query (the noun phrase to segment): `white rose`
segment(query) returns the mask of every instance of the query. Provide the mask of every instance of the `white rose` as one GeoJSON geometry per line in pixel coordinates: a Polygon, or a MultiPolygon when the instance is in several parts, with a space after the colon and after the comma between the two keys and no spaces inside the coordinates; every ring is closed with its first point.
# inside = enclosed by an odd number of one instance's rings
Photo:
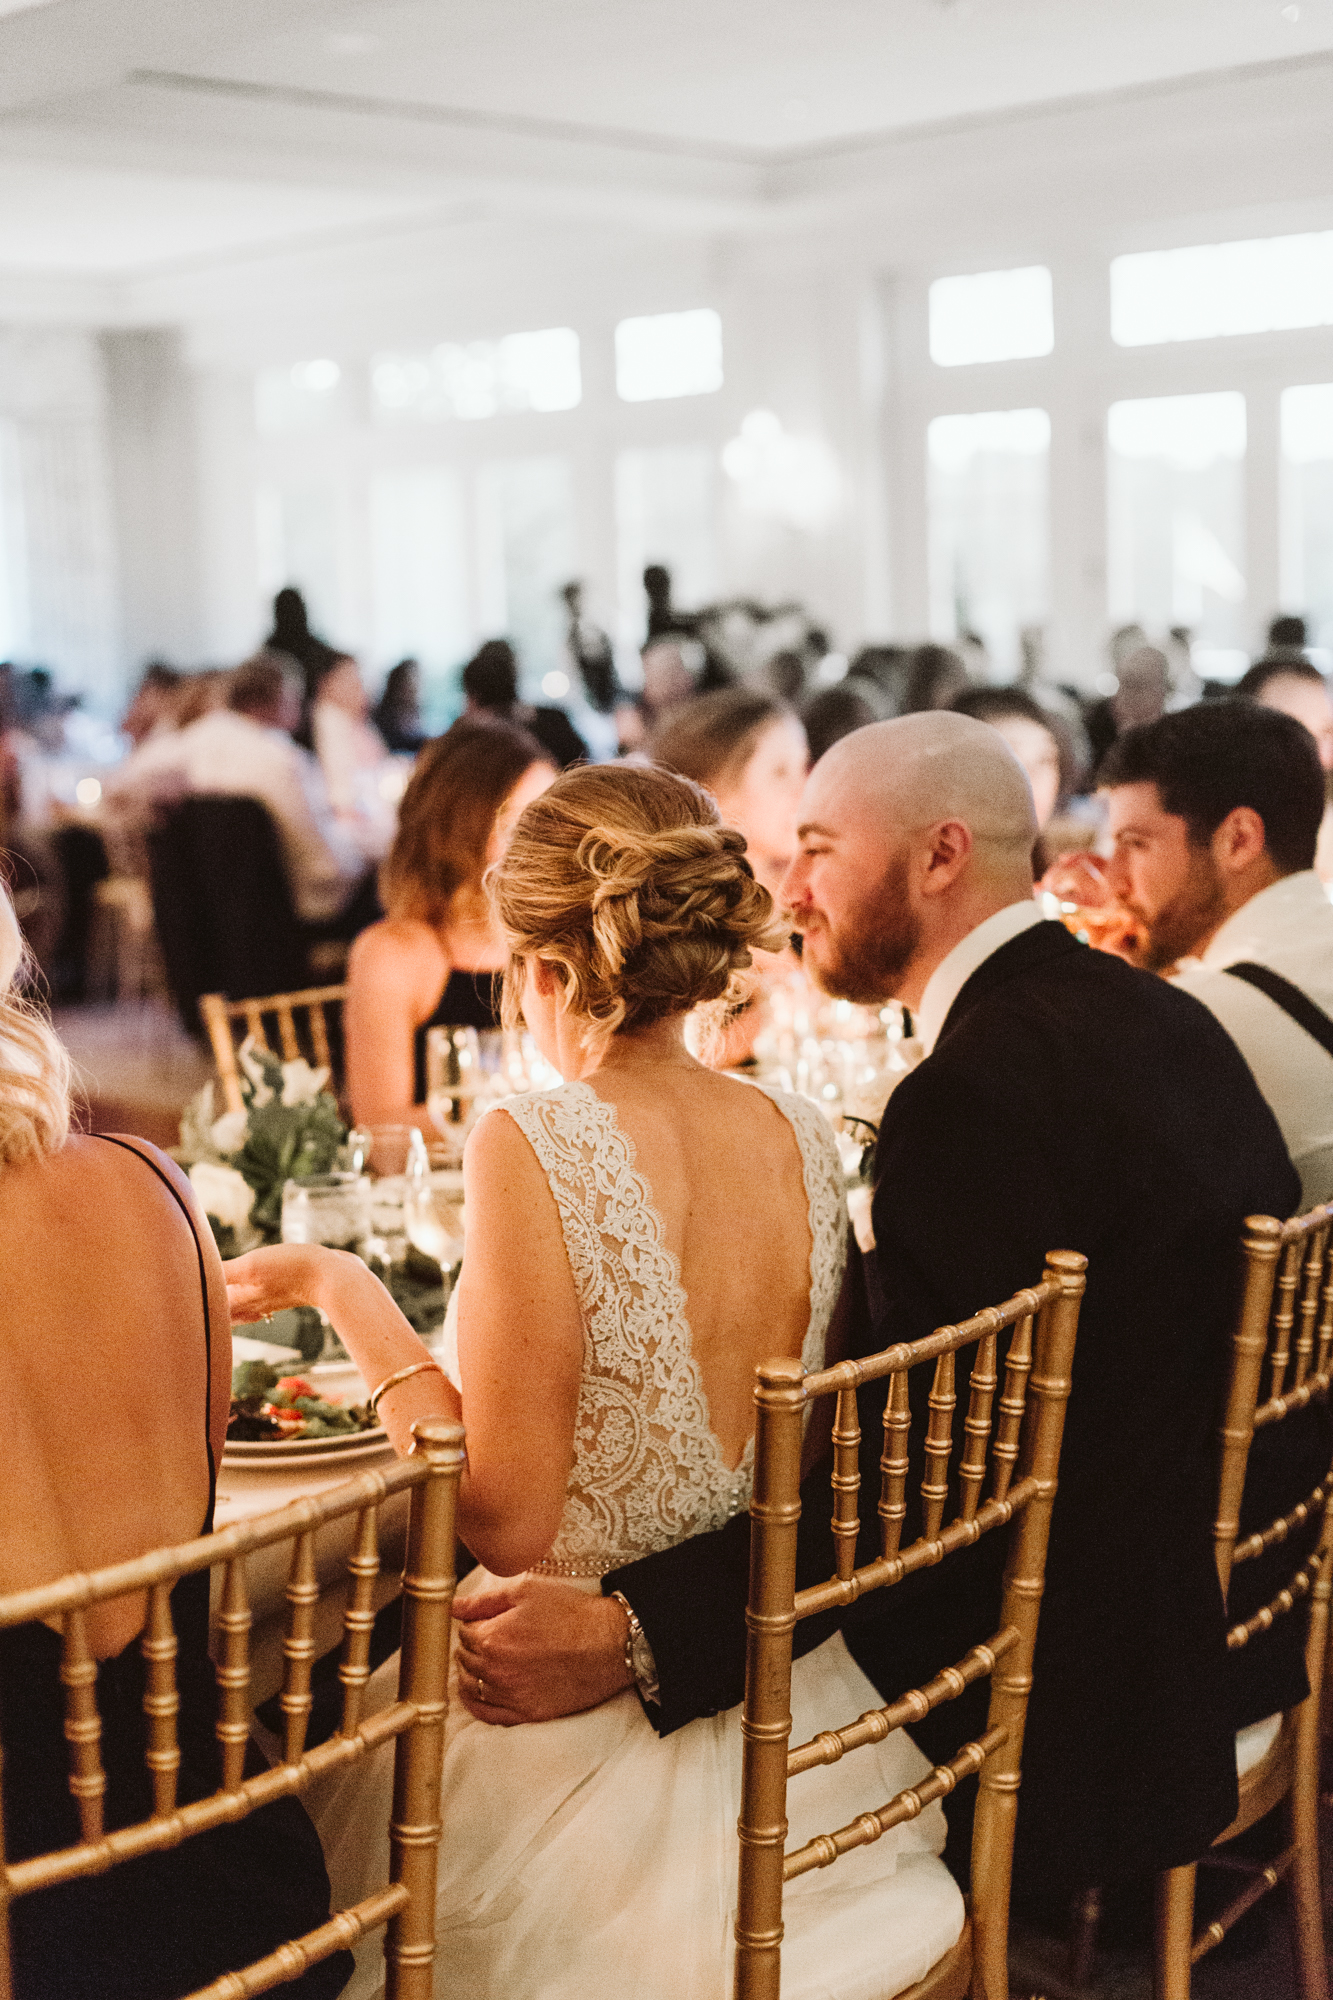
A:
{"type": "Polygon", "coordinates": [[[328,1066],[313,1070],[302,1057],[282,1064],[283,1082],[281,1100],[282,1105],[289,1108],[314,1101],[322,1091],[330,1073],[328,1066]]]}
{"type": "Polygon", "coordinates": [[[250,1186],[236,1169],[199,1161],[189,1169],[189,1176],[193,1187],[206,1213],[222,1224],[238,1231],[244,1229],[248,1222],[254,1197],[250,1186]]]}
{"type": "Polygon", "coordinates": [[[211,1141],[216,1150],[224,1154],[236,1153],[243,1146],[248,1130],[248,1115],[243,1109],[225,1114],[212,1123],[210,1130],[211,1141]]]}

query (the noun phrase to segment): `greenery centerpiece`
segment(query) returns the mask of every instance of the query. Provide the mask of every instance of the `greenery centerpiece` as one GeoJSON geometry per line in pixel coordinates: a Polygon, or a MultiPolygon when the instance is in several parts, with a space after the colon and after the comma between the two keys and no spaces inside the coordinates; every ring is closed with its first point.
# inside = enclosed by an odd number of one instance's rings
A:
{"type": "MultiPolygon", "coordinates": [[[[302,1057],[283,1061],[250,1036],[237,1052],[243,1108],[217,1115],[214,1083],[207,1083],[185,1109],[176,1156],[185,1167],[224,1258],[280,1241],[283,1188],[288,1179],[303,1180],[334,1171],[342,1163],[348,1132],[334,1096],[327,1090],[328,1068],[312,1068],[302,1057]]],[[[367,1244],[363,1253],[420,1334],[438,1329],[446,1301],[443,1272],[437,1263],[409,1244],[405,1259],[388,1261],[367,1244]]],[[[324,1344],[324,1324],[315,1310],[303,1307],[283,1317],[281,1334],[275,1321],[272,1337],[299,1349],[306,1363],[320,1359],[324,1344]]]]}

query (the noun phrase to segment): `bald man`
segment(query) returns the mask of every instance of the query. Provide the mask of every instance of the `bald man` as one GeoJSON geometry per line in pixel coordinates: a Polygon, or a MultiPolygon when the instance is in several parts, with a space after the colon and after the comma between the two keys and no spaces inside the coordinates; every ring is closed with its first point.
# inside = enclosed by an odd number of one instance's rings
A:
{"type": "MultiPolygon", "coordinates": [[[[1235,1812],[1235,1703],[1226,1675],[1225,1624],[1211,1553],[1213,1424],[1232,1311],[1241,1219],[1251,1211],[1290,1213],[1299,1189],[1276,1126],[1231,1040],[1202,1006],[1153,977],[1080,945],[1034,903],[1029,857],[1036,829],[1028,780],[996,730],[956,713],[930,713],[870,726],[841,739],[814,768],[801,806],[800,850],[784,885],[808,965],[827,991],[875,1005],[896,997],[914,1009],[927,1057],[890,1098],[876,1150],[874,1232],[853,1351],[861,1354],[961,1319],[1035,1281],[1049,1249],[1078,1249],[1090,1258],[1026,1735],[1015,1887],[1048,1896],[1195,1859],[1235,1812]]],[[[720,1532],[684,1543],[604,1579],[601,1601],[535,1578],[470,1602],[464,1660],[518,1721],[591,1705],[634,1679],[663,1734],[741,1700],[749,1518],[741,1515],[720,1532]]],[[[991,1535],[942,1571],[928,1569],[852,1608],[841,1621],[849,1650],[889,1701],[995,1630],[1005,1541],[991,1535]]],[[[799,1581],[810,1584],[833,1573],[826,1465],[804,1488],[799,1581]]],[[[985,1684],[927,1718],[913,1735],[937,1761],[984,1727],[985,1684]]],[[[862,1392],[863,1478],[877,1491],[884,1385],[862,1392]]],[[[949,1864],[966,1877],[972,1785],[950,1803],[949,1864]]],[[[920,1487],[924,1411],[915,1412],[912,1496],[920,1487]]],[[[834,1618],[798,1627],[800,1651],[826,1638],[834,1618]]]]}

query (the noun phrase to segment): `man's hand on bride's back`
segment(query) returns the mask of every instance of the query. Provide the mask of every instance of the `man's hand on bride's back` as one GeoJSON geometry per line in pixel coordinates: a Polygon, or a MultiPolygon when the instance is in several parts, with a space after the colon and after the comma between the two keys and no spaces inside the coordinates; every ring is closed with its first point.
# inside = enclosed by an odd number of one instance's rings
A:
{"type": "Polygon", "coordinates": [[[456,1600],[454,1614],[459,1623],[459,1689],[464,1706],[477,1720],[504,1725],[545,1720],[591,1708],[633,1684],[625,1660],[625,1613],[616,1601],[549,1577],[526,1575],[496,1582],[456,1600]]]}

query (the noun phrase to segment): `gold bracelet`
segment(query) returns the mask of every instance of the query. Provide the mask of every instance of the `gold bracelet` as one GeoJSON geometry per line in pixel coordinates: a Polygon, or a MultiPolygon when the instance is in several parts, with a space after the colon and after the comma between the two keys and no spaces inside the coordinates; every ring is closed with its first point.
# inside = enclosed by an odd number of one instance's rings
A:
{"type": "Polygon", "coordinates": [[[383,1380],[368,1398],[368,1406],[372,1413],[378,1416],[378,1406],[380,1401],[387,1392],[407,1380],[426,1372],[434,1372],[443,1375],[444,1371],[437,1362],[427,1360],[416,1363],[391,1374],[383,1380]]]}

